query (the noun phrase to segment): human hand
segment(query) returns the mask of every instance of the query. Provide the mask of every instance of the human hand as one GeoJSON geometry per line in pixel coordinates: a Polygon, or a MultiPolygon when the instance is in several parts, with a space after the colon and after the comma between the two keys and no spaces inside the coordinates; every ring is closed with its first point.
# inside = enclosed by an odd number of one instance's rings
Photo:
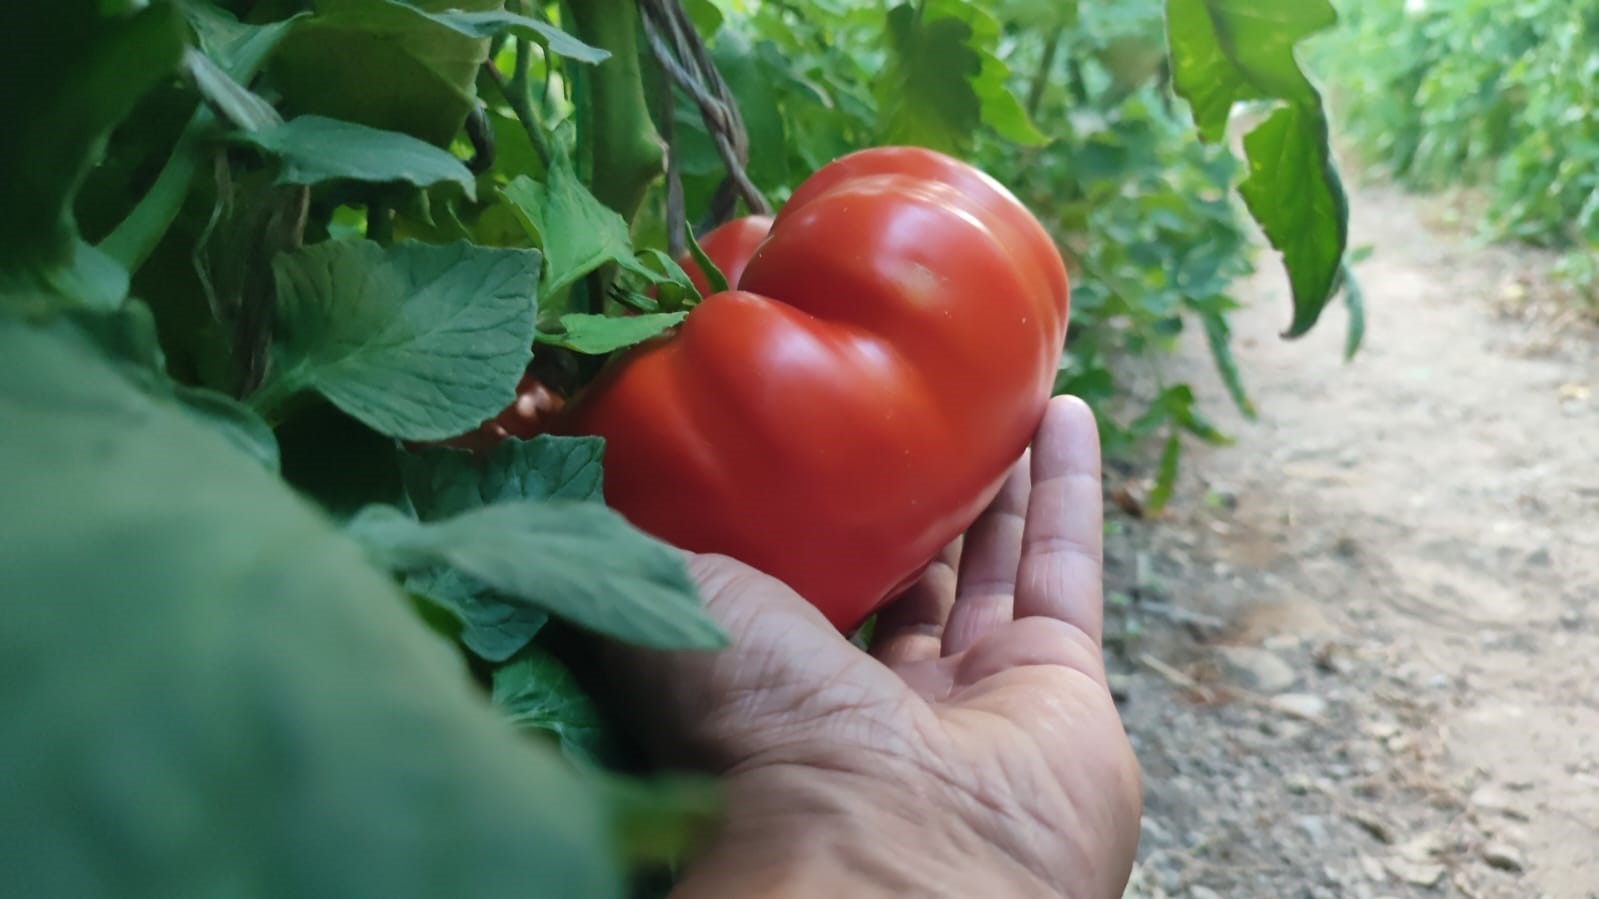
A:
{"type": "Polygon", "coordinates": [[[1141,801],[1138,767],[1107,686],[1102,657],[1102,504],[1097,430],[1088,408],[1074,398],[1052,400],[1029,454],[1020,461],[990,508],[908,593],[880,614],[870,654],[858,650],[798,595],[776,580],[724,556],[690,556],[690,570],[733,646],[718,654],[647,652],[617,647],[611,660],[665,761],[705,768],[723,777],[730,805],[726,829],[711,850],[690,867],[675,896],[1053,896],[1074,899],[1115,899],[1124,889],[1136,848],[1141,801]]]}

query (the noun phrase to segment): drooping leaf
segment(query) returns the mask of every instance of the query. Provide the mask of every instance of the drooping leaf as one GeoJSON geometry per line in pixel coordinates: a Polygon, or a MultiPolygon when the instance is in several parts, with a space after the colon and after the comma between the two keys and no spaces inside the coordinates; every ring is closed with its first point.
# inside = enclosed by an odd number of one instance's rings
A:
{"type": "Polygon", "coordinates": [[[1238,189],[1251,213],[1276,249],[1282,253],[1294,296],[1294,315],[1286,336],[1301,336],[1313,327],[1333,293],[1348,241],[1348,202],[1331,157],[1327,120],[1319,107],[1284,106],[1246,136],[1244,141],[1250,173],[1238,189]]]}
{"type": "Polygon", "coordinates": [[[515,389],[531,357],[540,257],[536,251],[478,247],[463,243],[440,246],[404,243],[386,249],[368,241],[333,241],[279,256],[274,265],[278,302],[272,373],[254,403],[268,407],[301,390],[317,390],[345,412],[386,434],[408,440],[439,440],[465,433],[504,409],[514,399],[515,389]]]}
{"type": "Polygon", "coordinates": [[[313,897],[620,897],[609,800],[551,751],[520,737],[494,713],[453,653],[409,610],[402,596],[353,543],[254,461],[162,399],[145,394],[80,344],[9,321],[0,322],[0,494],[28,514],[0,515],[0,652],[9,674],[0,680],[0,766],[15,774],[0,799],[7,835],[0,849],[7,889],[21,895],[132,899],[241,894],[313,897]]]}
{"type": "Polygon", "coordinates": [[[578,501],[518,501],[486,506],[440,522],[421,523],[389,507],[375,506],[362,512],[348,527],[384,563],[401,574],[450,566],[500,594],[554,614],[580,627],[624,641],[657,648],[708,649],[723,647],[727,639],[708,617],[676,551],[641,534],[603,504],[578,501]]]}
{"type": "Polygon", "coordinates": [[[551,165],[545,182],[534,181],[526,176],[518,176],[503,189],[504,195],[518,210],[530,235],[540,241],[545,260],[543,283],[545,295],[554,296],[584,276],[611,262],[648,276],[653,274],[638,263],[633,253],[628,225],[621,216],[601,203],[580,180],[567,159],[558,158],[551,165]]]}
{"type": "Polygon", "coordinates": [[[184,45],[183,22],[174,3],[116,10],[94,0],[62,0],[53,3],[17,2],[0,4],[0,119],[7,135],[0,142],[0,172],[7,209],[0,221],[0,289],[46,288],[68,300],[98,308],[112,308],[126,297],[129,273],[113,260],[82,240],[70,206],[83,180],[104,152],[107,135],[139,98],[177,68],[184,45]]]}
{"type": "Polygon", "coordinates": [[[560,333],[538,332],[537,339],[539,343],[561,347],[586,355],[603,355],[644,342],[681,323],[688,313],[678,312],[648,314],[620,317],[574,313],[561,316],[560,323],[562,329],[560,333]]]}
{"type": "Polygon", "coordinates": [[[1234,106],[1250,100],[1280,100],[1290,105],[1320,108],[1320,97],[1295,58],[1295,48],[1304,38],[1337,24],[1337,14],[1329,0],[1302,0],[1292,3],[1264,4],[1249,0],[1166,0],[1174,88],[1190,103],[1197,126],[1208,141],[1221,141],[1234,106]]]}
{"type": "MultiPolygon", "coordinates": [[[[578,62],[597,64],[610,58],[610,51],[591,46],[547,22],[499,9],[491,9],[478,12],[468,12],[449,10],[427,13],[429,18],[465,36],[476,38],[489,38],[502,33],[508,33],[538,43],[553,54],[578,62]]],[[[389,0],[393,5],[412,6],[400,0],[389,0]]]]}
{"type": "Polygon", "coordinates": [[[1284,104],[1244,138],[1250,176],[1239,188],[1252,214],[1281,254],[1293,289],[1294,315],[1285,337],[1300,336],[1313,327],[1331,297],[1348,242],[1348,202],[1332,159],[1326,118],[1319,93],[1301,69],[1294,53],[1299,41],[1338,22],[1329,0],[1311,0],[1286,4],[1261,4],[1246,0],[1168,0],[1166,5],[1174,87],[1189,103],[1202,137],[1211,142],[1222,140],[1234,106],[1244,101],[1275,101],[1284,104]]]}
{"type": "Polygon", "coordinates": [[[476,181],[463,162],[447,151],[407,135],[309,114],[256,131],[239,132],[234,138],[280,158],[279,183],[313,185],[341,178],[369,182],[405,182],[421,187],[449,181],[459,185],[469,197],[475,197],[476,181]]]}

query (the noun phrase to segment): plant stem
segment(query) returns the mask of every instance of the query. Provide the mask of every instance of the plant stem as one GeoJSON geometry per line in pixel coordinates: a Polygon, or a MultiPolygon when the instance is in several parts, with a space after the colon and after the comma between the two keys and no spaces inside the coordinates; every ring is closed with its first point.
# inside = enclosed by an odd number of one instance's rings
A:
{"type": "Polygon", "coordinates": [[[1036,119],[1040,109],[1064,34],[1064,29],[1056,31],[1048,38],[1040,64],[1033,77],[1028,95],[1027,108],[1029,117],[1036,119]]]}
{"type": "Polygon", "coordinates": [[[664,172],[665,150],[649,112],[639,57],[638,32],[640,16],[634,0],[571,0],[567,6],[574,35],[588,44],[608,50],[613,56],[584,73],[587,101],[579,106],[579,168],[597,198],[631,223],[652,182],[664,172]]]}
{"type": "Polygon", "coordinates": [[[199,134],[213,118],[203,104],[195,113],[179,137],[172,152],[151,188],[140,200],[131,213],[101,241],[98,247],[130,272],[136,272],[155,250],[179,214],[202,157],[199,134]]]}

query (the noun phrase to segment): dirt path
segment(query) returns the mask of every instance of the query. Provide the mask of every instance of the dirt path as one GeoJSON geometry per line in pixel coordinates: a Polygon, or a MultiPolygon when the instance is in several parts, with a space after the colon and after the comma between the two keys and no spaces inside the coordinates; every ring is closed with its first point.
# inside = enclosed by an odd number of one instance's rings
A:
{"type": "Polygon", "coordinates": [[[1247,899],[1434,897],[1599,899],[1599,342],[1504,312],[1513,277],[1541,263],[1505,250],[1484,251],[1425,223],[1422,202],[1388,187],[1358,189],[1352,198],[1354,242],[1375,244],[1376,254],[1359,268],[1369,309],[1368,347],[1352,366],[1340,362],[1343,314],[1333,310],[1316,335],[1292,344],[1275,337],[1289,315],[1280,268],[1263,256],[1259,275],[1239,291],[1250,304],[1236,319],[1237,356],[1260,412],[1252,425],[1231,412],[1198,339],[1177,363],[1236,446],[1189,453],[1170,517],[1154,523],[1124,519],[1107,544],[1110,584],[1125,600],[1115,621],[1143,629],[1123,636],[1119,662],[1123,709],[1148,778],[1145,834],[1130,896],[1247,899]]]}

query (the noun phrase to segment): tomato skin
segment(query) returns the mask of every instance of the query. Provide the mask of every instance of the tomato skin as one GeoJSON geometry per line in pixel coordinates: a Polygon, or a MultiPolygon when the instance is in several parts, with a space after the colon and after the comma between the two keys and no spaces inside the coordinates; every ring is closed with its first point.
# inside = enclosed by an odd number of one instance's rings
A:
{"type": "Polygon", "coordinates": [[[764,223],[728,225],[733,234],[710,234],[702,245],[723,270],[740,270],[735,289],[705,297],[675,332],[632,349],[576,398],[556,426],[562,431],[606,438],[605,500],[640,529],[688,550],[730,554],[786,582],[848,632],[915,578],[987,505],[1036,430],[1054,381],[1069,313],[1069,285],[1063,260],[1042,225],[1003,187],[972,167],[936,152],[913,148],[876,148],[840,158],[803,183],[760,241],[750,238],[764,223]],[[746,266],[723,254],[754,245],[746,266]]]}

